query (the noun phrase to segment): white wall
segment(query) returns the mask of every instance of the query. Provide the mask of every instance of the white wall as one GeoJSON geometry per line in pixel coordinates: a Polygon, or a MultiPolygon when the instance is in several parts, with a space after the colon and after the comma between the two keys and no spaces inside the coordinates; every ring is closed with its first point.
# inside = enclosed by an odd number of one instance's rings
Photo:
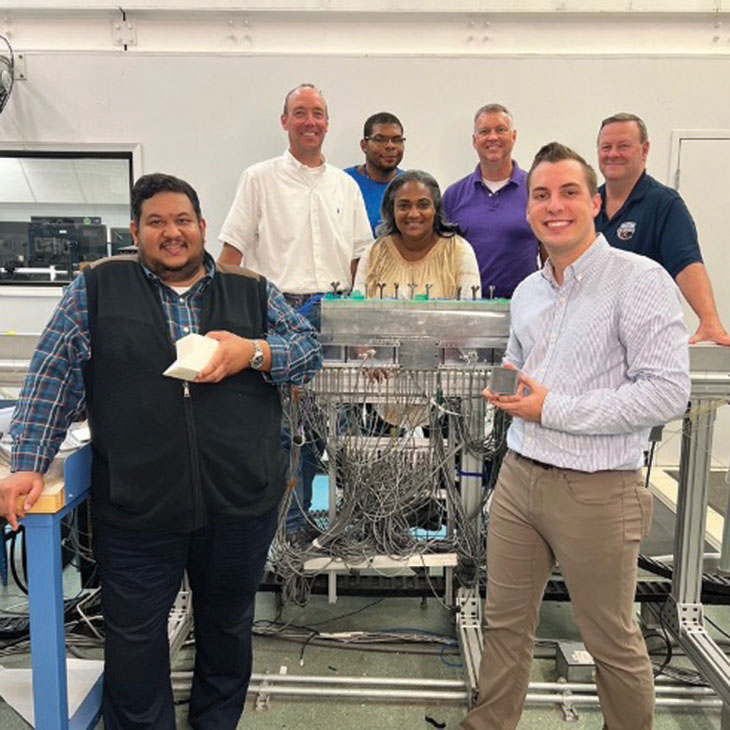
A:
{"type": "Polygon", "coordinates": [[[282,153],[287,142],[278,121],[285,92],[303,80],[321,85],[330,106],[331,127],[324,149],[329,161],[341,167],[361,160],[358,142],[364,117],[382,109],[396,113],[403,121],[407,137],[405,165],[430,170],[444,186],[470,171],[476,163],[470,139],[472,112],[483,103],[499,100],[513,110],[518,131],[517,158],[524,167],[540,145],[555,138],[571,145],[595,162],[595,135],[600,119],[616,111],[633,111],[646,119],[652,140],[649,171],[666,182],[672,129],[730,129],[730,60],[726,58],[504,57],[360,57],[65,54],[40,53],[26,54],[27,81],[16,84],[14,94],[0,120],[0,141],[79,143],[141,143],[144,172],[165,171],[185,177],[198,189],[209,225],[211,245],[227,211],[241,170],[255,161],[282,153]]]}

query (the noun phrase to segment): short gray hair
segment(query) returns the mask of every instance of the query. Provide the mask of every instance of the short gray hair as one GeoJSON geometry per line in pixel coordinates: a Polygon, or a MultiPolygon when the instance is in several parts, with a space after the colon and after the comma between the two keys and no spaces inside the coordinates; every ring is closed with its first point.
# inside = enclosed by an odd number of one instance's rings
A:
{"type": "Polygon", "coordinates": [[[325,106],[325,110],[328,117],[328,110],[325,98],[321,90],[313,83],[305,82],[299,84],[288,92],[285,97],[283,109],[283,115],[288,114],[288,102],[291,96],[300,89],[306,88],[310,88],[317,92],[320,95],[325,106]]]}
{"type": "Polygon", "coordinates": [[[474,115],[474,125],[482,114],[489,114],[502,113],[506,115],[509,119],[511,127],[514,127],[514,121],[511,113],[504,105],[497,103],[490,103],[479,108],[474,115]]]}
{"type": "Polygon", "coordinates": [[[645,122],[638,116],[634,114],[622,112],[623,113],[617,113],[602,120],[597,137],[600,138],[600,134],[604,127],[610,124],[615,123],[635,122],[638,126],[641,145],[648,142],[648,131],[645,122]]]}

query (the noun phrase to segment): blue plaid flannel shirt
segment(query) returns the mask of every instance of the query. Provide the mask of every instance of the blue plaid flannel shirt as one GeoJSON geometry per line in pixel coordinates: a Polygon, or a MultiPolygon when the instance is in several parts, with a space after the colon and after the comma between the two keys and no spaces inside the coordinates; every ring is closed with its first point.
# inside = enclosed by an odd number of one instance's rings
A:
{"type": "MultiPolygon", "coordinates": [[[[42,334],[35,352],[14,413],[11,428],[13,447],[11,467],[13,471],[34,471],[44,473],[57,452],[70,424],[84,414],[86,404],[83,366],[92,356],[88,318],[88,301],[84,276],[78,276],[67,288],[49,323],[42,334]]],[[[322,365],[322,354],[316,331],[307,320],[290,308],[277,288],[268,281],[268,333],[266,338],[272,352],[272,370],[264,375],[273,384],[301,384],[308,381],[322,365]]],[[[191,333],[198,332],[203,293],[215,275],[215,261],[206,253],[205,261],[206,275],[182,295],[176,292],[145,267],[145,274],[154,284],[159,294],[173,341],[191,333]]]]}

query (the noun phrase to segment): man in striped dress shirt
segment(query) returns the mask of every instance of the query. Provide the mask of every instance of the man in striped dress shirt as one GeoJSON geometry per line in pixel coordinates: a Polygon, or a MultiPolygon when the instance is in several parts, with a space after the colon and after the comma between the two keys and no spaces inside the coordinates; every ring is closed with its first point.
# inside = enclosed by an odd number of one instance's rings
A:
{"type": "Polygon", "coordinates": [[[508,435],[509,450],[498,479],[488,527],[488,577],[485,644],[477,705],[462,723],[466,730],[513,730],[519,721],[528,685],[532,652],[541,598],[556,560],[570,592],[576,623],[596,665],[596,679],[606,730],[646,730],[652,727],[654,694],[651,668],[643,638],[633,616],[639,542],[650,527],[652,504],[639,472],[649,428],[683,415],[690,391],[688,341],[677,288],[663,267],[649,259],[610,247],[604,237],[595,233],[594,219],[600,208],[595,172],[575,151],[553,142],[539,150],[528,176],[528,222],[550,256],[542,269],[519,284],[512,300],[512,323],[505,363],[520,370],[517,395],[498,395],[486,390],[486,400],[514,417],[508,435]]]}

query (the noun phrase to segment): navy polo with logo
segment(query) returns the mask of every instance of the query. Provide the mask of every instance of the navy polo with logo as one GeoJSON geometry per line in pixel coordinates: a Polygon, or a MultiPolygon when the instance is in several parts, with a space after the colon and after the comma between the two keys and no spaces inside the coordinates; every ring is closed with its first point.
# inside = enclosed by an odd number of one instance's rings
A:
{"type": "Polygon", "coordinates": [[[597,232],[603,234],[612,246],[647,256],[662,265],[674,279],[689,264],[702,262],[696,227],[687,207],[677,191],[662,184],[644,172],[637,182],[621,209],[609,220],[605,208],[606,197],[605,184],[598,189],[602,200],[601,209],[595,220],[597,232]]]}

